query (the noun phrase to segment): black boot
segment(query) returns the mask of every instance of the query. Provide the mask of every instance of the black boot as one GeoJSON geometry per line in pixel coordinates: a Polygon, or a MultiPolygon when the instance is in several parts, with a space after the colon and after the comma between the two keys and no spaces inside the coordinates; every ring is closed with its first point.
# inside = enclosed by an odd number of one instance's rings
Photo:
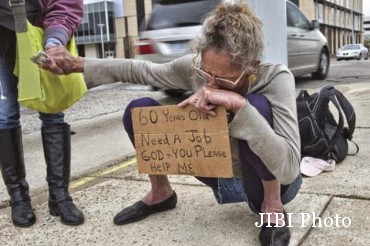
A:
{"type": "Polygon", "coordinates": [[[7,188],[7,190],[10,196],[11,202],[12,216],[11,214],[12,221],[15,226],[24,227],[30,226],[34,224],[36,220],[36,217],[32,208],[29,195],[29,189],[28,184],[25,179],[25,171],[23,154],[21,126],[13,128],[0,130],[0,162],[1,170],[4,182],[7,188]]]}
{"type": "Polygon", "coordinates": [[[70,134],[71,136],[70,127],[68,124],[61,124],[57,125],[46,126],[41,129],[45,160],[47,165],[47,181],[49,185],[49,206],[50,214],[54,216],[61,216],[61,222],[67,225],[78,225],[84,223],[84,215],[73,203],[68,191],[70,172],[71,153],[70,134]]]}

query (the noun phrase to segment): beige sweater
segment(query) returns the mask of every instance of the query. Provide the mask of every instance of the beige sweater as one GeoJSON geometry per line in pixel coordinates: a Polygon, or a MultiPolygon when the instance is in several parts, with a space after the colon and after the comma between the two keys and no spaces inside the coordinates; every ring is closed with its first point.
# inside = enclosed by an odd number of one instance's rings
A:
{"type": "MultiPolygon", "coordinates": [[[[283,184],[289,184],[299,175],[300,151],[300,139],[297,120],[295,93],[295,79],[284,65],[261,64],[256,85],[251,89],[251,93],[265,95],[271,105],[273,113],[273,129],[250,103],[239,110],[230,124],[229,128],[232,151],[232,157],[235,176],[240,176],[240,167],[237,143],[237,139],[246,140],[254,153],[258,155],[271,173],[283,184]]],[[[84,59],[84,71],[86,83],[89,88],[104,84],[122,81],[133,83],[146,84],[161,88],[179,88],[190,91],[195,91],[204,83],[193,75],[193,55],[188,55],[168,63],[158,64],[146,61],[127,59],[84,59]]]]}

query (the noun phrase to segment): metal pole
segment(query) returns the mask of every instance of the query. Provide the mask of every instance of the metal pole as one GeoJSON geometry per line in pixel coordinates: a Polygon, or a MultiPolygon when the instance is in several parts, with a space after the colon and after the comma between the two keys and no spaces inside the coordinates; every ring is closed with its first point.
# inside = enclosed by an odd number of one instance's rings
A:
{"type": "Polygon", "coordinates": [[[99,26],[100,30],[101,40],[102,54],[102,58],[104,58],[104,47],[103,32],[103,28],[105,24],[96,24],[99,26]]]}
{"type": "Polygon", "coordinates": [[[287,37],[286,12],[286,0],[247,0],[248,4],[253,8],[256,13],[261,19],[263,23],[264,47],[263,58],[263,62],[270,63],[276,63],[288,65],[287,37]],[[277,29],[281,35],[275,35],[277,29]]]}
{"type": "Polygon", "coordinates": [[[354,27],[354,19],[355,21],[354,16],[354,0],[352,0],[352,4],[351,13],[352,17],[351,15],[352,19],[352,43],[357,43],[355,42],[354,27]]]}

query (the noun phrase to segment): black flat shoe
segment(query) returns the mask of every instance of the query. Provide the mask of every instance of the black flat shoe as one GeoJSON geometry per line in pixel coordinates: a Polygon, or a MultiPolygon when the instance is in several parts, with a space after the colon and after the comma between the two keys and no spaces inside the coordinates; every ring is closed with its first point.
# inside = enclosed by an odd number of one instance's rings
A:
{"type": "Polygon", "coordinates": [[[287,216],[285,210],[284,213],[285,225],[282,227],[275,227],[275,224],[272,223],[269,225],[273,227],[267,227],[269,223],[264,223],[261,228],[260,235],[259,233],[259,238],[261,245],[262,246],[288,246],[289,244],[290,239],[291,235],[289,228],[287,226],[287,216]]]}
{"type": "Polygon", "coordinates": [[[141,201],[136,202],[136,203],[129,207],[125,208],[114,217],[114,223],[117,225],[123,225],[139,221],[147,217],[152,214],[159,212],[163,212],[169,210],[170,210],[176,207],[177,200],[177,196],[175,192],[171,195],[171,196],[162,202],[152,205],[148,205],[141,201]]]}

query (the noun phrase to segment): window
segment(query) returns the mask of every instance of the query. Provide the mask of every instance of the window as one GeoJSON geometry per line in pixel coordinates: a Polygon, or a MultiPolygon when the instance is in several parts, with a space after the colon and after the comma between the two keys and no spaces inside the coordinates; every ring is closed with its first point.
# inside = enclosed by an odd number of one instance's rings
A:
{"type": "Polygon", "coordinates": [[[101,2],[92,3],[84,5],[84,14],[82,22],[75,34],[77,44],[100,43],[102,39],[106,42],[112,41],[115,39],[114,34],[115,29],[114,12],[114,2],[101,1],[101,2]],[[102,28],[97,24],[103,24],[102,28]]]}
{"type": "Polygon", "coordinates": [[[147,30],[154,30],[186,26],[191,26],[202,25],[203,17],[211,11],[221,0],[179,0],[175,1],[163,0],[160,3],[154,6],[150,19],[148,23],[147,30]]]}
{"type": "Polygon", "coordinates": [[[317,8],[318,8],[317,14],[318,13],[317,19],[320,23],[324,23],[324,11],[323,4],[318,4],[317,8]]]}
{"type": "Polygon", "coordinates": [[[291,27],[295,27],[303,29],[308,29],[310,28],[310,24],[306,17],[294,6],[291,4],[287,4],[287,25],[291,27]]]}

